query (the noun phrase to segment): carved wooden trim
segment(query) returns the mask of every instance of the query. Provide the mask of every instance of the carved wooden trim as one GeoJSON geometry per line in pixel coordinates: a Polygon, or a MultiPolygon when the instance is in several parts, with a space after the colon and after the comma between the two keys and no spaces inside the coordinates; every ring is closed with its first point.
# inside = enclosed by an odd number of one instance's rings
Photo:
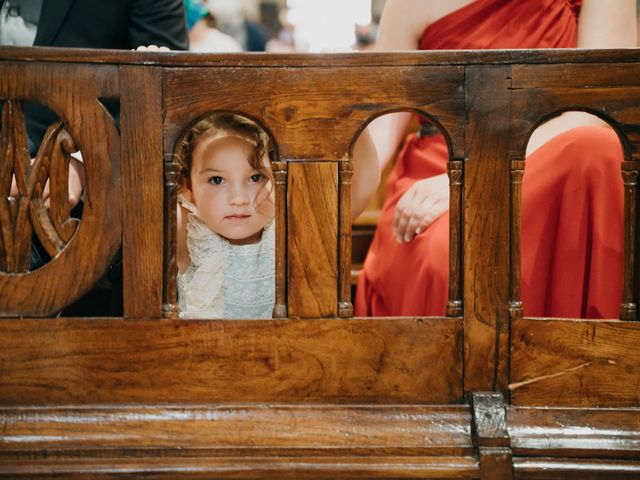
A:
{"type": "Polygon", "coordinates": [[[179,311],[177,303],[177,261],[176,257],[177,235],[177,201],[179,182],[180,167],[174,160],[173,154],[166,154],[164,164],[164,176],[165,180],[164,201],[164,251],[163,249],[164,261],[163,276],[164,280],[163,301],[163,316],[170,318],[177,318],[179,311]]]}
{"type": "Polygon", "coordinates": [[[449,297],[445,315],[452,317],[458,317],[463,315],[462,264],[463,212],[462,213],[463,197],[463,182],[464,162],[461,160],[453,160],[448,163],[448,173],[450,184],[450,241],[449,276],[449,297]]]}
{"type": "Polygon", "coordinates": [[[493,392],[471,394],[472,418],[472,428],[474,444],[479,452],[480,478],[490,480],[513,480],[513,462],[509,434],[507,429],[506,408],[502,394],[493,392]]]}
{"type": "Polygon", "coordinates": [[[339,290],[338,295],[338,316],[344,318],[353,317],[353,306],[351,302],[351,265],[352,247],[351,243],[352,227],[351,204],[351,183],[353,172],[353,163],[349,162],[339,162],[338,177],[339,175],[339,231],[338,266],[339,270],[338,285],[339,290]]]}
{"type": "Polygon", "coordinates": [[[0,158],[2,162],[0,169],[0,189],[2,200],[0,204],[0,270],[10,273],[24,273],[29,271],[29,257],[34,231],[47,253],[52,257],[56,257],[71,240],[79,223],[78,219],[71,218],[68,197],[69,157],[77,148],[71,136],[61,122],[57,122],[49,127],[35,158],[31,161],[28,151],[24,116],[21,101],[7,100],[4,104],[2,114],[2,143],[0,147],[0,158]],[[49,183],[49,199],[50,207],[45,206],[41,196],[47,182],[49,183]],[[9,195],[13,177],[18,190],[17,196],[9,195]]]}
{"type": "Polygon", "coordinates": [[[638,320],[637,267],[637,246],[638,242],[637,233],[638,211],[638,178],[640,167],[640,160],[633,161],[624,161],[621,168],[624,185],[624,250],[623,273],[623,290],[622,303],[620,309],[620,320],[638,320]]]}
{"type": "Polygon", "coordinates": [[[525,160],[511,160],[511,178],[510,199],[511,201],[509,238],[510,242],[510,256],[509,311],[511,320],[522,318],[524,314],[524,310],[521,298],[520,286],[521,276],[521,258],[522,244],[521,240],[522,222],[521,218],[522,206],[522,183],[525,166],[525,160]]]}
{"type": "Polygon", "coordinates": [[[276,257],[275,266],[276,270],[275,274],[276,280],[276,295],[273,313],[273,318],[287,318],[287,219],[288,215],[287,196],[288,170],[288,165],[286,161],[271,162],[275,181],[276,209],[275,225],[276,231],[276,249],[275,253],[276,257]]]}
{"type": "Polygon", "coordinates": [[[2,250],[6,251],[9,243],[20,242],[20,252],[8,262],[21,258],[19,268],[6,268],[7,256],[3,254],[5,264],[0,272],[0,316],[46,316],[55,314],[90,290],[106,272],[121,240],[120,137],[113,118],[99,99],[118,97],[117,66],[2,62],[0,89],[4,112],[0,191],[5,198],[0,200],[2,240],[2,250]],[[41,105],[53,111],[65,124],[55,123],[48,128],[32,163],[27,152],[26,131],[21,105],[23,101],[41,105]],[[77,147],[82,150],[86,180],[82,223],[69,217],[68,192],[68,154],[77,147]],[[39,237],[45,249],[53,258],[39,268],[29,271],[27,262],[33,233],[39,237]],[[19,194],[16,201],[6,201],[14,173],[19,194]],[[44,205],[40,196],[48,179],[50,188],[50,209],[44,205]],[[21,161],[11,161],[16,149],[20,150],[21,161]],[[6,270],[20,271],[19,276],[6,270]],[[22,225],[15,231],[13,225],[22,225]]]}

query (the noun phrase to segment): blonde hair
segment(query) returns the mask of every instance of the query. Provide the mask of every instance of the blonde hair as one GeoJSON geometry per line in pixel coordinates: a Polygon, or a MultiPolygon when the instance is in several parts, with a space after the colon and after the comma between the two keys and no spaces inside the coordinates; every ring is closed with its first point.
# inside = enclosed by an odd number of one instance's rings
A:
{"type": "Polygon", "coordinates": [[[230,113],[212,113],[198,120],[188,128],[180,137],[176,143],[174,155],[180,166],[180,174],[186,185],[190,187],[191,178],[190,178],[193,161],[193,153],[197,145],[205,139],[219,139],[231,137],[237,137],[253,145],[253,150],[247,162],[273,184],[273,175],[270,164],[273,159],[274,154],[269,136],[257,123],[243,116],[230,113]]]}

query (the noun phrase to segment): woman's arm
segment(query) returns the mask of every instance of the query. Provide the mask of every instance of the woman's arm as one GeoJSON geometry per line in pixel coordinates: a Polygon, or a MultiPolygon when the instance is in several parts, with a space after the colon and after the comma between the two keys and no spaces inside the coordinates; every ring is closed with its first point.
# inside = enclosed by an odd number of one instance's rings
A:
{"type": "Polygon", "coordinates": [[[636,0],[584,0],[582,6],[578,22],[578,48],[616,48],[635,47],[637,42],[636,7],[636,0]]]}
{"type": "MultiPolygon", "coordinates": [[[[636,0],[584,0],[578,21],[578,48],[617,48],[634,47],[636,42],[636,0]]],[[[552,138],[561,133],[577,127],[591,125],[608,127],[607,123],[599,118],[588,113],[570,110],[550,120],[537,128],[530,137],[526,152],[527,156],[552,138]]]]}
{"type": "MultiPolygon", "coordinates": [[[[379,32],[374,51],[408,51],[417,49],[420,37],[425,28],[432,20],[433,14],[433,5],[441,2],[436,2],[420,0],[388,0],[383,10],[380,22],[379,32]]],[[[374,143],[381,171],[393,156],[404,137],[411,115],[408,111],[384,115],[376,119],[367,127],[374,143]]]]}
{"type": "Polygon", "coordinates": [[[353,148],[352,156],[353,162],[353,173],[351,189],[351,206],[352,220],[355,220],[365,209],[371,197],[375,192],[380,182],[381,174],[378,164],[378,157],[371,137],[367,129],[364,129],[358,138],[353,148]]]}

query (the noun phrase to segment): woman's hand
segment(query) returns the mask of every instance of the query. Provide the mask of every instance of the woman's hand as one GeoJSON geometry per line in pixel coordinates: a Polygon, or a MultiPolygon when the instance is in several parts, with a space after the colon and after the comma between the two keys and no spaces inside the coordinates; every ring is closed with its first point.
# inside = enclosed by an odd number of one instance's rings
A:
{"type": "Polygon", "coordinates": [[[415,182],[400,199],[396,207],[394,215],[393,226],[397,241],[401,243],[410,241],[417,235],[423,231],[449,209],[449,197],[450,193],[448,177],[446,173],[415,182]]]}

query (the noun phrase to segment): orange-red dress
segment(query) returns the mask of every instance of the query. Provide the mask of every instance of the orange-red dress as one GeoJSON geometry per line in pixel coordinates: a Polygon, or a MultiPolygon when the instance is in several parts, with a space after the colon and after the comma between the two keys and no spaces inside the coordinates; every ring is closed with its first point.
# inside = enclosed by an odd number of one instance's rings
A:
{"type": "MultiPolygon", "coordinates": [[[[523,183],[521,292],[526,316],[613,318],[618,316],[622,293],[623,189],[620,167],[623,155],[619,140],[613,130],[604,127],[584,126],[561,133],[537,149],[527,158],[523,183]]],[[[448,292],[449,214],[445,214],[409,243],[397,244],[392,226],[394,210],[398,201],[415,181],[446,172],[448,153],[442,135],[424,136],[409,135],[388,180],[387,195],[378,227],[358,282],[355,307],[355,315],[444,315],[448,292]]],[[[422,49],[559,48],[576,47],[579,2],[566,0],[477,0],[471,4],[436,21],[425,30],[418,46],[422,49]]]]}

